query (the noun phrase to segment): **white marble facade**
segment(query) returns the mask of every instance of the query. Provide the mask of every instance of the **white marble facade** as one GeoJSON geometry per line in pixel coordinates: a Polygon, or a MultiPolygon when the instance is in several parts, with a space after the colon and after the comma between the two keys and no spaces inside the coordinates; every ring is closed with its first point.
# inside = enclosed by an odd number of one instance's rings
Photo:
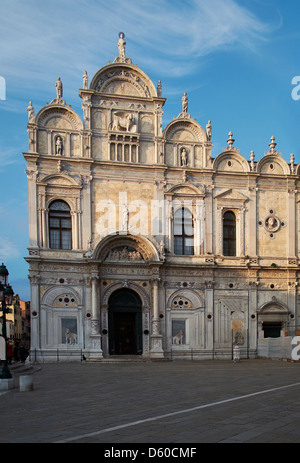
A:
{"type": "Polygon", "coordinates": [[[299,272],[299,168],[292,155],[288,164],[277,150],[274,137],[270,139],[269,149],[255,160],[254,152],[245,157],[236,147],[232,132],[228,134],[227,145],[219,155],[212,159],[213,121],[205,122],[203,127],[188,113],[188,96],[184,91],[178,113],[163,129],[162,118],[164,103],[161,82],[156,84],[126,56],[124,34],[120,34],[119,54],[114,61],[100,69],[90,81],[85,70],[79,95],[82,100],[82,115],[77,114],[63,99],[63,84],[59,77],[56,83],[56,96],[36,113],[31,101],[28,107],[28,123],[29,147],[24,156],[27,162],[29,221],[28,263],[31,286],[31,353],[38,361],[75,360],[84,355],[86,359],[97,360],[117,355],[137,355],[153,358],[181,358],[192,359],[231,358],[234,345],[239,345],[242,357],[256,357],[258,339],[275,330],[277,337],[296,332],[299,326],[298,282],[299,272]]]}

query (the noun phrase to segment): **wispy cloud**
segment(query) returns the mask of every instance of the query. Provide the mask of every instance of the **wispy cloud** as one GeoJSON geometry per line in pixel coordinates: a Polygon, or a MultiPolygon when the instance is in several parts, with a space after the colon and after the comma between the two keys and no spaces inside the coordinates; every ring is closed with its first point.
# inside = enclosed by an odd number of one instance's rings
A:
{"type": "Polygon", "coordinates": [[[17,154],[19,154],[18,152],[16,155],[16,149],[12,148],[10,149],[5,149],[0,151],[0,173],[1,173],[6,170],[6,167],[17,162],[17,154]]]}
{"type": "Polygon", "coordinates": [[[16,258],[20,257],[20,252],[17,248],[14,242],[11,241],[11,240],[6,237],[0,236],[0,258],[1,262],[4,261],[9,261],[16,258]]]}
{"type": "Polygon", "coordinates": [[[76,88],[80,87],[83,67],[88,68],[91,74],[117,55],[118,32],[124,31],[128,42],[127,53],[140,67],[152,68],[154,72],[171,73],[176,76],[195,72],[199,65],[198,58],[227,47],[243,47],[254,49],[258,43],[265,39],[269,31],[268,26],[247,9],[239,5],[236,0],[188,0],[184,1],[180,0],[131,0],[125,3],[121,0],[76,0],[74,9],[74,2],[70,0],[52,0],[41,5],[39,0],[11,0],[1,5],[1,23],[0,38],[2,45],[0,53],[0,75],[19,83],[25,89],[34,89],[37,82],[48,84],[56,80],[58,72],[76,88]]]}

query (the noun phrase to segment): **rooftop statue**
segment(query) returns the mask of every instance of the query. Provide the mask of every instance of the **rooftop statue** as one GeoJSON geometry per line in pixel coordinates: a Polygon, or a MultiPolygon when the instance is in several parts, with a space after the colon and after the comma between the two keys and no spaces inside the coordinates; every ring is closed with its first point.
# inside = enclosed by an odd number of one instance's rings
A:
{"type": "Polygon", "coordinates": [[[63,87],[60,77],[58,77],[58,80],[56,82],[55,87],[56,85],[57,99],[61,99],[63,95],[63,87]]]}
{"type": "Polygon", "coordinates": [[[29,105],[27,109],[28,113],[28,121],[30,122],[34,122],[35,118],[35,111],[31,101],[30,100],[29,105]]]}
{"type": "Polygon", "coordinates": [[[114,63],[121,63],[132,64],[132,63],[131,59],[126,57],[125,54],[125,45],[126,47],[125,34],[122,32],[120,32],[119,35],[118,48],[119,52],[119,56],[116,57],[114,61],[114,63]]]}
{"type": "Polygon", "coordinates": [[[124,40],[125,34],[122,32],[120,32],[119,35],[118,47],[119,51],[119,55],[121,58],[125,58],[125,49],[126,43],[125,38],[124,40]]]}
{"type": "Polygon", "coordinates": [[[188,99],[187,94],[185,91],[184,94],[182,98],[182,113],[185,113],[185,115],[188,111],[188,99]]]}
{"type": "Polygon", "coordinates": [[[84,89],[88,89],[88,77],[87,72],[85,69],[83,76],[83,87],[84,89]]]}

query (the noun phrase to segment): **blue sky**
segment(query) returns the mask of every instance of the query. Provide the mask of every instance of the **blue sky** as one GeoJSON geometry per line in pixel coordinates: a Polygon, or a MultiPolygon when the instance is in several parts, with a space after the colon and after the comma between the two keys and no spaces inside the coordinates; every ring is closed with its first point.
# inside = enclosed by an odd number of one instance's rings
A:
{"type": "Polygon", "coordinates": [[[293,78],[300,75],[299,47],[300,41],[300,0],[127,0],[51,0],[44,2],[37,0],[0,0],[1,12],[0,45],[0,76],[5,79],[5,99],[0,99],[0,195],[0,260],[7,265],[14,290],[22,299],[29,300],[28,265],[24,259],[27,254],[28,235],[26,163],[22,154],[28,148],[27,123],[27,105],[32,100],[36,113],[55,96],[55,82],[60,75],[64,86],[64,99],[81,115],[81,100],[78,96],[78,90],[82,85],[82,71],[87,70],[90,80],[97,71],[118,55],[117,43],[119,31],[123,31],[127,42],[126,55],[150,76],[155,85],[161,79],[166,100],[163,120],[164,126],[181,112],[181,97],[186,91],[189,99],[189,113],[204,127],[210,118],[213,129],[213,157],[217,156],[227,144],[228,132],[233,131],[235,145],[248,160],[252,149],[255,153],[255,160],[260,159],[268,148],[271,136],[275,136],[278,150],[286,160],[294,152],[296,164],[300,162],[300,101],[292,98],[293,87],[300,94],[292,83],[293,78]]]}

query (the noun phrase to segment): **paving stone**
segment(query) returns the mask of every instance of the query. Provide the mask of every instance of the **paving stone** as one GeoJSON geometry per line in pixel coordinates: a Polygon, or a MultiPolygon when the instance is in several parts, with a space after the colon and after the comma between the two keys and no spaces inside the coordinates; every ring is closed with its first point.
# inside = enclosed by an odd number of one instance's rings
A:
{"type": "Polygon", "coordinates": [[[66,441],[82,443],[139,443],[154,444],[213,443],[300,442],[300,405],[299,396],[300,386],[299,363],[259,360],[242,361],[238,366],[229,361],[176,361],[163,364],[158,362],[132,363],[63,363],[41,365],[33,374],[34,389],[29,393],[15,388],[0,397],[1,422],[5,423],[7,434],[0,434],[0,443],[9,442],[47,443],[66,441]]]}

